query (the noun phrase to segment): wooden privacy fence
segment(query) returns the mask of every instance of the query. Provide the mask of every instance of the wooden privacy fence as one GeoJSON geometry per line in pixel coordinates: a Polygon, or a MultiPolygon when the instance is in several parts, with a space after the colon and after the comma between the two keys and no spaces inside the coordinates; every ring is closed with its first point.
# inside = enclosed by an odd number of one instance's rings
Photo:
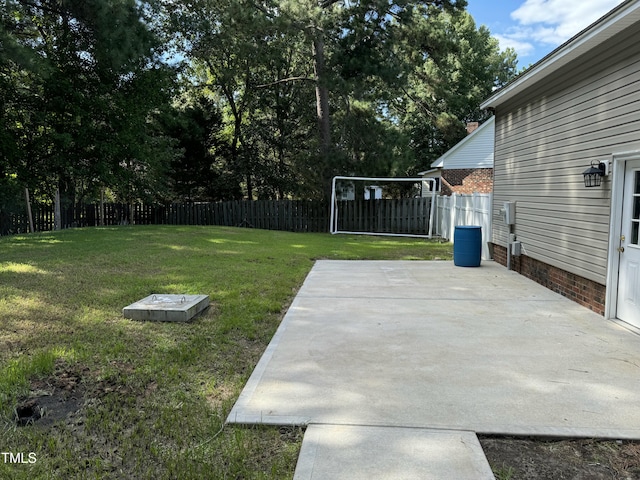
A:
{"type": "Polygon", "coordinates": [[[191,204],[174,204],[157,208],[155,215],[155,224],[220,225],[300,232],[328,232],[328,203],[320,201],[296,200],[264,200],[250,201],[246,200],[211,203],[191,204]]]}
{"type": "MultiPolygon", "coordinates": [[[[329,225],[329,211],[327,202],[300,200],[264,200],[250,201],[244,200],[209,203],[167,204],[124,204],[120,203],[84,204],[61,209],[61,228],[122,225],[126,224],[149,225],[210,225],[233,226],[302,232],[327,232],[329,225]]],[[[5,212],[0,212],[0,235],[28,233],[28,221],[26,212],[5,212]]],[[[33,204],[32,208],[34,221],[34,228],[37,232],[54,230],[54,206],[49,204],[33,204]]]]}
{"type": "Polygon", "coordinates": [[[454,237],[455,226],[461,225],[464,226],[476,225],[482,227],[482,259],[490,259],[488,243],[491,239],[492,217],[492,194],[454,194],[450,196],[437,196],[435,216],[435,233],[446,239],[453,241],[454,237]]]}
{"type": "Polygon", "coordinates": [[[418,198],[363,200],[352,200],[336,201],[334,233],[373,233],[407,235],[430,235],[430,219],[431,197],[420,197],[418,198]]]}
{"type": "MultiPolygon", "coordinates": [[[[330,217],[328,202],[304,200],[262,200],[252,201],[244,200],[208,203],[134,204],[113,203],[76,205],[61,209],[61,225],[63,229],[76,227],[107,226],[131,224],[142,225],[209,225],[232,226],[300,232],[329,232],[330,217]]],[[[422,198],[337,201],[337,221],[338,231],[428,235],[430,226],[431,197],[422,198]]],[[[26,212],[5,212],[0,212],[0,234],[5,235],[29,232],[26,212]]],[[[32,204],[35,231],[54,231],[54,206],[49,204],[32,204]]]]}

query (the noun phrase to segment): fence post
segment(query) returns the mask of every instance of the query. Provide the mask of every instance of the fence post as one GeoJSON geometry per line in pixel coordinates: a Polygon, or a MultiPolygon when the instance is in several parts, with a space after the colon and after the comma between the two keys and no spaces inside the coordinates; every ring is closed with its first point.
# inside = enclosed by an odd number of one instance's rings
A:
{"type": "Polygon", "coordinates": [[[28,218],[29,229],[30,233],[34,233],[34,227],[33,218],[30,199],[29,192],[28,188],[25,187],[25,198],[27,210],[28,218]]]}

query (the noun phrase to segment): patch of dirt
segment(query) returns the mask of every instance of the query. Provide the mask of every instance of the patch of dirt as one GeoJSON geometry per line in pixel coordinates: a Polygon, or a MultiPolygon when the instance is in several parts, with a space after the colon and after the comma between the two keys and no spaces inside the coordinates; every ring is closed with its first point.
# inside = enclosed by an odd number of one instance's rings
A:
{"type": "Polygon", "coordinates": [[[15,418],[17,425],[22,426],[34,424],[41,426],[49,426],[58,421],[64,420],[77,413],[84,404],[85,396],[85,389],[81,379],[89,371],[65,369],[60,363],[56,368],[54,374],[44,379],[33,381],[31,385],[29,396],[18,403],[15,408],[15,418]]]}
{"type": "MultiPolygon", "coordinates": [[[[31,382],[29,394],[18,402],[14,409],[14,420],[18,426],[36,425],[40,427],[48,427],[59,421],[64,421],[70,424],[82,424],[83,407],[110,393],[128,393],[130,389],[118,383],[112,378],[96,379],[101,376],[101,372],[93,372],[89,368],[78,365],[70,366],[66,365],[62,362],[57,362],[53,373],[45,378],[35,380],[31,382]]],[[[123,362],[111,362],[110,367],[126,373],[134,370],[131,366],[123,362]]]]}
{"type": "Polygon", "coordinates": [[[590,439],[572,439],[550,440],[527,438],[497,437],[478,437],[497,480],[640,480],[640,442],[590,439]]]}

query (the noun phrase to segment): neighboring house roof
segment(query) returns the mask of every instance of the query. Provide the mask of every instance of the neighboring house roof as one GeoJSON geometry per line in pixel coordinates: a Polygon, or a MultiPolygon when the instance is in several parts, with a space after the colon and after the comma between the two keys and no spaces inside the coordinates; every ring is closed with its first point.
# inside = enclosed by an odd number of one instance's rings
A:
{"type": "Polygon", "coordinates": [[[543,58],[529,68],[525,72],[497,91],[480,105],[481,109],[489,109],[497,107],[521,93],[526,89],[546,78],[566,65],[609,39],[640,20],[640,0],[627,0],[543,58]]]}
{"type": "Polygon", "coordinates": [[[446,170],[457,169],[493,168],[494,156],[495,122],[495,117],[492,116],[479,127],[459,142],[443,155],[431,164],[431,168],[442,168],[446,170]]]}

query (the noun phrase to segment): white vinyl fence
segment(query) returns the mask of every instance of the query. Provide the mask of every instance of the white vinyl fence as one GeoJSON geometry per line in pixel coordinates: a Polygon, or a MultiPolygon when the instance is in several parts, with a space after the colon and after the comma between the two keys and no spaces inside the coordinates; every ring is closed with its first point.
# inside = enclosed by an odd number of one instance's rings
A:
{"type": "Polygon", "coordinates": [[[482,258],[486,260],[490,258],[489,249],[487,243],[491,238],[492,212],[492,194],[454,194],[450,196],[437,196],[434,224],[435,233],[445,239],[453,241],[455,226],[461,225],[464,226],[477,225],[482,227],[482,258]]]}

